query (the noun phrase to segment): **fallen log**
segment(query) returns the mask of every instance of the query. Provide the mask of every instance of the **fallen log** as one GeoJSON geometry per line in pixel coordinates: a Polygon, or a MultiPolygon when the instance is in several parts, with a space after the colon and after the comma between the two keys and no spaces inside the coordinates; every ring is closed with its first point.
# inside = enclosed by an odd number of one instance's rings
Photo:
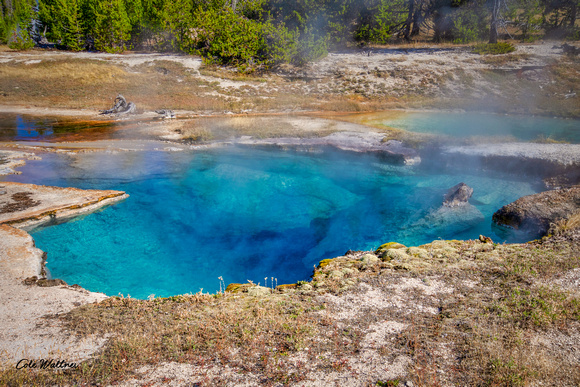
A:
{"type": "Polygon", "coordinates": [[[135,113],[136,109],[136,105],[132,102],[127,103],[126,99],[119,93],[115,99],[114,106],[110,109],[101,111],[100,113],[101,115],[114,114],[120,115],[123,114],[130,114],[135,113]]]}

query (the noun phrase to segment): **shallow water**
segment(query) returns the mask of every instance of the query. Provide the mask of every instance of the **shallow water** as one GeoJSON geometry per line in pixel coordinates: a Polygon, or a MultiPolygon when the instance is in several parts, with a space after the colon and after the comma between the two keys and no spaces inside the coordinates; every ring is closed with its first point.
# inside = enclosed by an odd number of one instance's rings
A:
{"type": "Polygon", "coordinates": [[[573,143],[580,143],[580,120],[545,117],[503,115],[472,112],[459,113],[455,112],[413,112],[396,114],[388,113],[374,113],[370,115],[374,121],[384,125],[422,133],[442,134],[456,138],[481,137],[507,137],[515,140],[524,141],[543,140],[548,139],[573,143]]]}
{"type": "MultiPolygon", "coordinates": [[[[40,161],[29,161],[20,176],[12,176],[10,180],[40,184],[126,191],[131,198],[99,211],[60,225],[34,230],[32,234],[39,248],[48,252],[47,265],[53,276],[108,295],[127,294],[137,298],[145,298],[150,295],[167,296],[203,290],[213,292],[220,290],[220,276],[225,284],[250,280],[263,285],[290,283],[309,278],[313,268],[320,260],[341,255],[348,250],[372,250],[383,243],[394,240],[410,245],[426,243],[436,239],[469,239],[484,234],[499,242],[505,240],[491,229],[491,217],[494,211],[521,196],[537,192],[536,181],[466,170],[447,171],[437,168],[395,166],[383,163],[377,157],[341,152],[312,154],[232,147],[207,151],[95,153],[72,156],[48,154],[40,161]],[[438,212],[445,192],[460,181],[474,187],[471,211],[458,215],[438,212]]],[[[507,239],[513,241],[529,239],[526,235],[507,239]]]]}
{"type": "Polygon", "coordinates": [[[120,138],[122,136],[115,130],[122,126],[130,125],[130,122],[114,122],[103,120],[96,120],[92,119],[82,120],[75,120],[52,117],[38,117],[27,115],[0,113],[0,141],[76,141],[120,138]]]}

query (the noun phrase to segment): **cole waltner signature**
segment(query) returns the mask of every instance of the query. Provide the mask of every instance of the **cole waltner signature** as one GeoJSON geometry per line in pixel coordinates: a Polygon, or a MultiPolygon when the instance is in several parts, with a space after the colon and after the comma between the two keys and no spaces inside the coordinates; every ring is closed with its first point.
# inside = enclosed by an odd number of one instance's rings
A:
{"type": "Polygon", "coordinates": [[[24,369],[28,368],[33,369],[53,369],[76,368],[79,366],[77,363],[71,362],[70,363],[64,360],[44,359],[37,360],[21,359],[16,365],[16,369],[24,369]]]}

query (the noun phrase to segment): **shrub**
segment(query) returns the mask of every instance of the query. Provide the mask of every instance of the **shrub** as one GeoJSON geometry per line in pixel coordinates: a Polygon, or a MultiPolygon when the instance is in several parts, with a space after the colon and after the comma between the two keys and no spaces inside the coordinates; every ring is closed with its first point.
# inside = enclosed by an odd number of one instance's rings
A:
{"type": "Polygon", "coordinates": [[[27,30],[23,29],[18,30],[14,30],[10,37],[8,41],[8,45],[10,49],[17,50],[26,50],[32,48],[35,44],[29,34],[27,30]]]}
{"type": "Polygon", "coordinates": [[[184,51],[192,53],[197,52],[208,62],[218,64],[224,64],[238,66],[251,65],[257,61],[263,61],[266,45],[260,23],[248,19],[235,13],[231,9],[221,10],[212,9],[206,10],[198,9],[194,16],[193,29],[184,37],[182,47],[184,51]]]}
{"type": "Polygon", "coordinates": [[[319,36],[311,29],[306,28],[301,35],[297,44],[298,48],[289,61],[293,64],[301,66],[311,61],[318,59],[327,55],[327,44],[328,40],[326,36],[319,36]]]}
{"type": "Polygon", "coordinates": [[[481,55],[489,54],[496,55],[509,53],[515,51],[515,47],[511,43],[503,42],[499,42],[494,44],[479,44],[473,47],[473,52],[477,53],[481,55]]]}

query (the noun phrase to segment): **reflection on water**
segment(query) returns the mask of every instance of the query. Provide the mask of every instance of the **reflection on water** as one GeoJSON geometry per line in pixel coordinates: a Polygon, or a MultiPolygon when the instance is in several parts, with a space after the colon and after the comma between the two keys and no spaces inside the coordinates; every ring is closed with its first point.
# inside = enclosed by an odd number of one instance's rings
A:
{"type": "Polygon", "coordinates": [[[219,290],[219,276],[227,283],[251,281],[264,284],[264,278],[277,278],[278,284],[295,282],[309,277],[315,264],[323,259],[342,255],[346,250],[372,250],[382,243],[395,240],[412,246],[438,239],[473,239],[484,233],[500,243],[506,237],[495,234],[491,227],[491,217],[494,211],[521,196],[537,192],[535,181],[507,175],[492,174],[465,169],[449,171],[441,169],[389,165],[372,156],[337,151],[316,155],[268,150],[226,148],[212,151],[93,153],[64,156],[55,154],[44,155],[43,160],[28,162],[20,176],[10,176],[11,180],[49,185],[122,190],[131,195],[129,199],[98,212],[58,226],[36,230],[33,235],[38,246],[48,252],[48,266],[55,277],[112,295],[120,293],[142,298],[152,294],[167,296],[182,293],[219,290]],[[475,188],[472,203],[465,215],[439,211],[444,193],[461,181],[475,188]]]}
{"type": "Polygon", "coordinates": [[[0,141],[73,141],[92,140],[111,139],[119,136],[115,134],[119,123],[114,123],[109,121],[89,120],[74,120],[58,118],[42,117],[36,117],[13,114],[0,114],[0,141]]]}

